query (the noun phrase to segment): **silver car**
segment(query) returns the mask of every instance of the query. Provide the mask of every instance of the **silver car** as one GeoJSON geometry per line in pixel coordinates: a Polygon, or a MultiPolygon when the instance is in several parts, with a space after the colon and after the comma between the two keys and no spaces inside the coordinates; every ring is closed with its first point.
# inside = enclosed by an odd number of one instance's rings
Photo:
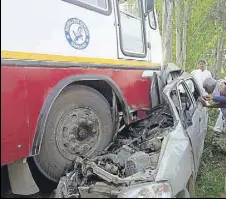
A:
{"type": "Polygon", "coordinates": [[[151,76],[152,80],[151,96],[153,109],[148,110],[148,117],[128,126],[121,128],[111,144],[104,151],[98,152],[93,158],[82,158],[80,157],[75,160],[74,170],[61,178],[55,193],[55,197],[79,197],[84,198],[88,197],[101,198],[105,197],[109,198],[113,197],[117,198],[160,198],[183,197],[189,197],[193,194],[194,186],[203,150],[205,137],[207,132],[208,118],[207,109],[203,107],[199,99],[201,95],[201,90],[193,77],[189,74],[182,74],[177,70],[172,70],[158,74],[154,72],[151,76]]]}

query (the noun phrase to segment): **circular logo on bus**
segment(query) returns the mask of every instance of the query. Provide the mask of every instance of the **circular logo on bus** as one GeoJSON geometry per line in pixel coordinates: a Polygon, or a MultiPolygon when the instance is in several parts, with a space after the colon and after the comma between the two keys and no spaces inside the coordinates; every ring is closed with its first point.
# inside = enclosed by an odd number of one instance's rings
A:
{"type": "Polygon", "coordinates": [[[84,23],[84,22],[76,18],[72,18],[68,20],[67,21],[65,25],[65,35],[67,40],[72,47],[79,50],[85,49],[88,46],[90,39],[89,31],[87,27],[84,23]]]}

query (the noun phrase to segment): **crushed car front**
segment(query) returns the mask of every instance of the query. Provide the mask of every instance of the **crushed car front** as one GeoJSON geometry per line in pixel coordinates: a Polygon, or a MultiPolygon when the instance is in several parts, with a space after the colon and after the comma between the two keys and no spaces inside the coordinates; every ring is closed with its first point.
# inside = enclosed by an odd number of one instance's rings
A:
{"type": "Polygon", "coordinates": [[[148,117],[123,128],[105,150],[97,153],[93,158],[85,158],[79,157],[75,160],[74,169],[69,173],[62,177],[56,190],[55,198],[66,198],[70,197],[81,198],[88,198],[92,197],[101,198],[167,198],[176,197],[180,192],[184,191],[188,194],[187,186],[190,179],[194,179],[195,175],[195,160],[191,140],[184,127],[181,121],[179,112],[174,100],[171,95],[172,88],[178,83],[177,77],[165,86],[162,95],[162,103],[148,111],[148,117]]]}

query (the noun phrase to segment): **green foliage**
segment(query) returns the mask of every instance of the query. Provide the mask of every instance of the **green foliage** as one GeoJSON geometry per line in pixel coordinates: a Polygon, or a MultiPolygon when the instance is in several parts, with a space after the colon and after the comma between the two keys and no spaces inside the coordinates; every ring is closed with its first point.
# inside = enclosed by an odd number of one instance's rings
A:
{"type": "MultiPolygon", "coordinates": [[[[206,59],[209,66],[215,67],[214,64],[215,57],[214,50],[221,35],[223,32],[224,41],[223,43],[226,50],[226,5],[225,0],[180,0],[180,7],[176,6],[174,7],[172,39],[172,54],[173,62],[175,62],[176,52],[176,19],[175,14],[178,8],[181,10],[181,20],[183,20],[183,15],[184,3],[188,4],[189,13],[188,20],[187,36],[186,65],[186,71],[190,72],[196,68],[197,63],[199,59],[206,59]],[[217,8],[217,3],[219,4],[217,8]]],[[[161,30],[162,20],[162,10],[163,0],[156,0],[156,7],[158,15],[158,21],[161,30]]],[[[221,77],[225,72],[226,68],[226,64],[224,63],[221,73],[221,77]]]]}
{"type": "Polygon", "coordinates": [[[221,153],[221,151],[217,149],[214,143],[216,138],[215,134],[211,131],[207,132],[207,137],[205,141],[205,146],[200,167],[198,174],[196,185],[196,197],[199,198],[219,198],[220,194],[224,192],[224,184],[225,180],[226,168],[225,155],[221,153]]]}
{"type": "Polygon", "coordinates": [[[206,0],[204,1],[194,1],[191,6],[189,21],[188,26],[188,36],[187,41],[188,39],[187,52],[187,63],[186,68],[189,72],[190,71],[196,66],[199,59],[205,57],[201,57],[205,54],[208,53],[209,49],[213,49],[219,37],[219,32],[218,32],[213,19],[209,17],[209,13],[211,13],[211,11],[216,4],[216,0],[206,0]]]}
{"type": "Polygon", "coordinates": [[[155,5],[158,18],[158,21],[160,32],[162,32],[162,0],[155,0],[155,5]]]}
{"type": "Polygon", "coordinates": [[[208,110],[209,118],[209,124],[210,126],[214,126],[219,114],[219,109],[218,109],[212,108],[214,109],[210,109],[208,110]]]}

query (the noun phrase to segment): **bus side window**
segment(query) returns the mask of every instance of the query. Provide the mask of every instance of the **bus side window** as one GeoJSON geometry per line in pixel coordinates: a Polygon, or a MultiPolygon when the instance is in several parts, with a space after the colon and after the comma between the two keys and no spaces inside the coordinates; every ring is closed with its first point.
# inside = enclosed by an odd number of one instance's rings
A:
{"type": "Polygon", "coordinates": [[[143,15],[140,0],[126,0],[128,1],[123,0],[119,0],[119,15],[121,31],[121,38],[122,50],[126,53],[140,54],[144,54],[145,52],[144,32],[143,21],[143,15]]]}
{"type": "Polygon", "coordinates": [[[80,1],[87,4],[100,8],[104,9],[105,11],[107,9],[108,5],[107,4],[107,0],[78,0],[80,1]]]}
{"type": "Polygon", "coordinates": [[[111,4],[111,0],[61,0],[71,4],[82,7],[86,9],[100,13],[106,15],[110,15],[111,13],[112,8],[111,4]]]}

